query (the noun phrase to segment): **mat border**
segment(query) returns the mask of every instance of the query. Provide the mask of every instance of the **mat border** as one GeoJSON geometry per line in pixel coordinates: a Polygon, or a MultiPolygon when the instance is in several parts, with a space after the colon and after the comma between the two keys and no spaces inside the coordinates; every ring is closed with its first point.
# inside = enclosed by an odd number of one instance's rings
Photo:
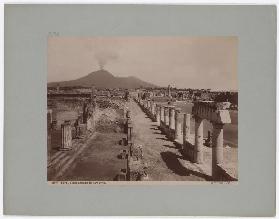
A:
{"type": "Polygon", "coordinates": [[[275,212],[275,117],[276,67],[276,6],[245,6],[143,5],[5,5],[5,55],[4,145],[4,214],[42,215],[175,215],[188,215],[273,216],[275,212]],[[237,186],[219,185],[197,186],[193,185],[181,186],[75,186],[48,186],[46,179],[46,113],[47,36],[56,31],[62,36],[237,36],[239,40],[238,76],[239,84],[239,178],[237,186]]]}

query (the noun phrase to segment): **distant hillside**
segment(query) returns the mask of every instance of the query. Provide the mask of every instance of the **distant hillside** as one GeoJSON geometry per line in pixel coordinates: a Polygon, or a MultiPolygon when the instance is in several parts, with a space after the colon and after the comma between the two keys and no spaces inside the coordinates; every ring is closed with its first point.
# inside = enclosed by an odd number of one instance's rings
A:
{"type": "Polygon", "coordinates": [[[157,86],[147,82],[141,80],[135,77],[116,77],[114,76],[109,72],[105,70],[101,70],[90,73],[86,76],[80,78],[75,80],[56,82],[52,82],[48,83],[48,87],[55,87],[59,84],[60,87],[79,86],[89,87],[94,85],[95,87],[100,88],[126,88],[130,89],[142,87],[157,87],[157,86]]]}

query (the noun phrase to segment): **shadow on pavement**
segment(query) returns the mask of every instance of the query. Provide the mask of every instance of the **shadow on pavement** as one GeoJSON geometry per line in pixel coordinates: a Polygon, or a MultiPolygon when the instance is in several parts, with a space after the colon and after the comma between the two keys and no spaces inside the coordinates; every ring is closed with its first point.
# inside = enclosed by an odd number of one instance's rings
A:
{"type": "Polygon", "coordinates": [[[178,158],[183,159],[182,156],[179,156],[172,152],[168,151],[166,152],[162,152],[160,153],[163,160],[166,163],[167,167],[175,173],[181,176],[185,176],[194,175],[202,178],[209,181],[211,177],[207,175],[196,171],[190,170],[181,165],[181,164],[178,159],[178,158]]]}

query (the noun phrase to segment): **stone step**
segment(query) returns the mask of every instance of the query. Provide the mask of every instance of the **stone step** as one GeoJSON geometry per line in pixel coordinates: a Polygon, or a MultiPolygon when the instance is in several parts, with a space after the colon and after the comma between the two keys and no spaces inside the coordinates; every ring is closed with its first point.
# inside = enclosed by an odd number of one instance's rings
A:
{"type": "Polygon", "coordinates": [[[56,165],[56,164],[60,162],[60,160],[64,158],[66,155],[67,157],[67,153],[66,152],[62,152],[61,150],[61,153],[57,152],[59,153],[58,156],[57,156],[49,163],[48,167],[52,167],[56,165]]]}
{"type": "MultiPolygon", "coordinates": [[[[59,177],[63,175],[76,159],[83,151],[86,148],[87,144],[83,142],[80,142],[79,144],[75,146],[75,150],[68,154],[69,155],[58,164],[57,163],[57,167],[55,171],[56,173],[54,177],[53,176],[53,180],[57,180],[59,177]]],[[[88,141],[95,137],[96,135],[96,133],[92,134],[87,140],[88,141]]]]}

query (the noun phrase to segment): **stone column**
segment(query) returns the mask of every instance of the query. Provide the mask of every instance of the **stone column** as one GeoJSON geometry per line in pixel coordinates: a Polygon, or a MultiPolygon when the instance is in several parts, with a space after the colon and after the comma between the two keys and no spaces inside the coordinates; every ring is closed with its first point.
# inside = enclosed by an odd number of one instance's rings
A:
{"type": "Polygon", "coordinates": [[[161,115],[161,110],[159,105],[156,105],[156,109],[155,107],[156,111],[156,121],[158,126],[160,126],[161,122],[160,116],[161,118],[160,113],[161,115]]]}
{"type": "Polygon", "coordinates": [[[161,106],[159,107],[160,111],[160,126],[162,127],[164,120],[164,106],[161,106]]]}
{"type": "Polygon", "coordinates": [[[72,140],[71,125],[69,121],[65,121],[62,125],[61,123],[61,133],[62,141],[60,150],[70,150],[72,146],[72,140]]]}
{"type": "Polygon", "coordinates": [[[190,135],[190,127],[191,119],[191,115],[187,113],[185,113],[183,119],[183,143],[184,147],[186,146],[186,142],[189,141],[190,135]]]}
{"type": "Polygon", "coordinates": [[[178,107],[175,111],[175,140],[180,140],[182,136],[181,133],[181,109],[179,108],[178,107]]]}
{"type": "Polygon", "coordinates": [[[168,85],[168,89],[167,94],[168,97],[171,97],[171,90],[170,85],[168,85]]]}
{"type": "Polygon", "coordinates": [[[203,119],[197,116],[195,116],[195,152],[194,161],[197,163],[202,163],[203,161],[203,119]]]}
{"type": "Polygon", "coordinates": [[[213,123],[213,127],[212,146],[212,176],[215,177],[217,172],[217,165],[222,164],[223,160],[223,128],[224,124],[213,123]]]}
{"type": "Polygon", "coordinates": [[[156,115],[156,105],[154,101],[152,101],[152,111],[151,109],[152,113],[152,116],[155,117],[156,115]]]}
{"type": "Polygon", "coordinates": [[[172,105],[170,108],[169,106],[169,129],[170,129],[174,130],[175,128],[175,109],[172,105]]]}
{"type": "Polygon", "coordinates": [[[150,101],[149,109],[149,113],[152,115],[153,101],[150,101]]]}
{"type": "Polygon", "coordinates": [[[164,106],[164,122],[165,126],[167,126],[169,122],[169,114],[168,109],[169,107],[168,106],[164,106]]]}

